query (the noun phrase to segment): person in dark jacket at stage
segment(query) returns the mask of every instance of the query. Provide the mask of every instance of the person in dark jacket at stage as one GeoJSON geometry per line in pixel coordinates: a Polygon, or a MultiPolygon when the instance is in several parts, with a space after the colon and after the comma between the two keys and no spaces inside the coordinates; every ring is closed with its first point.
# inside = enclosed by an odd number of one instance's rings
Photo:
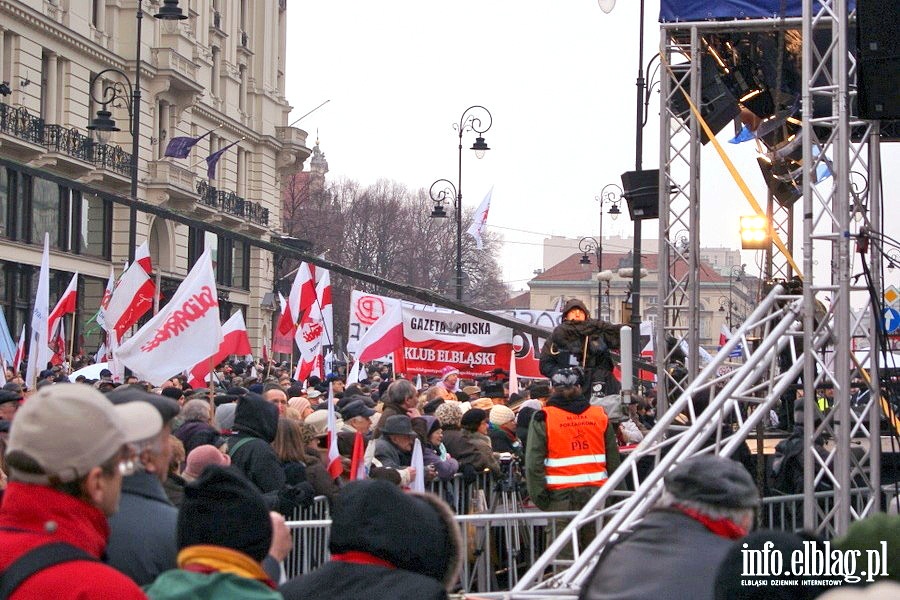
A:
{"type": "Polygon", "coordinates": [[[573,298],[564,305],[562,323],[554,328],[542,349],[540,359],[540,373],[550,379],[556,371],[564,368],[579,367],[584,370],[586,383],[582,388],[586,397],[601,397],[618,393],[622,387],[613,374],[613,362],[609,350],[618,348],[620,331],[622,326],[589,317],[589,311],[582,301],[573,298]]]}
{"type": "Polygon", "coordinates": [[[330,542],[331,561],[316,570],[289,581],[279,589],[286,600],[353,600],[361,598],[382,598],[394,600],[443,600],[456,583],[462,558],[462,546],[458,527],[448,506],[436,496],[429,494],[405,493],[389,482],[380,480],[365,480],[348,483],[337,496],[333,512],[330,542]]]}

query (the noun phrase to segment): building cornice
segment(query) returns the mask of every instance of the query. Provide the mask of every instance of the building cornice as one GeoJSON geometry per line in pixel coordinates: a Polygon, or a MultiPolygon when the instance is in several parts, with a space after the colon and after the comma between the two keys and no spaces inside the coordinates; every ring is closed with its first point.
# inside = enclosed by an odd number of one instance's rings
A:
{"type": "Polygon", "coordinates": [[[116,67],[124,70],[129,62],[114,53],[79,35],[73,33],[71,29],[60,24],[30,7],[17,3],[13,3],[8,0],[0,0],[0,14],[4,13],[10,16],[11,21],[21,22],[37,30],[45,32],[59,42],[73,50],[80,60],[86,57],[93,59],[102,64],[116,67]]]}

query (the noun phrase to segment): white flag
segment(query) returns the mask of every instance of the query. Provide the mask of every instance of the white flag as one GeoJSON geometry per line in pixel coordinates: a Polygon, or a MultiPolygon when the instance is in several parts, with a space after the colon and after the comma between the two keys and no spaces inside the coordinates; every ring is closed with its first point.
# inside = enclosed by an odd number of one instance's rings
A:
{"type": "Polygon", "coordinates": [[[412,454],[410,466],[415,469],[416,474],[414,479],[410,485],[410,490],[416,492],[425,493],[425,484],[424,486],[425,474],[422,446],[418,437],[414,438],[414,446],[412,454]]]}
{"type": "Polygon", "coordinates": [[[492,187],[476,210],[473,216],[473,222],[466,232],[475,239],[477,249],[482,249],[483,245],[482,236],[486,228],[486,223],[488,216],[493,188],[492,187]]]}
{"type": "Polygon", "coordinates": [[[43,254],[31,322],[31,334],[25,383],[30,389],[34,389],[39,373],[47,368],[47,364],[52,355],[48,342],[49,294],[49,233],[45,233],[43,254]]]}
{"type": "Polygon", "coordinates": [[[165,307],[133,336],[119,347],[117,353],[118,358],[140,378],[157,385],[216,353],[223,338],[215,280],[210,249],[207,248],[165,307]]]}
{"type": "Polygon", "coordinates": [[[510,356],[509,379],[509,384],[508,388],[509,394],[519,393],[519,385],[516,367],[516,352],[514,348],[512,348],[510,356]]]}

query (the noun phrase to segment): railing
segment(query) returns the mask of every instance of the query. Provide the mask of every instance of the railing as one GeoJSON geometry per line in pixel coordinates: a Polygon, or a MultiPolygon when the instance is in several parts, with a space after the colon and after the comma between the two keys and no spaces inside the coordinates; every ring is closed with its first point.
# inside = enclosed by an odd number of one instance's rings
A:
{"type": "Polygon", "coordinates": [[[97,143],[91,138],[75,128],[67,128],[61,125],[47,125],[43,118],[33,115],[25,107],[16,107],[0,102],[0,133],[9,135],[37,145],[43,146],[49,151],[62,153],[95,165],[101,168],[105,168],[126,176],[131,175],[132,155],[117,146],[97,143]]]}
{"type": "MultiPolygon", "coordinates": [[[[464,514],[459,510],[454,518],[460,530],[465,557],[459,580],[464,593],[485,593],[509,590],[544,551],[577,512],[544,512],[522,504],[520,498],[506,487],[482,475],[475,483],[466,486],[458,476],[447,482],[433,481],[431,490],[443,498],[447,495],[465,498],[475,490],[482,490],[485,494],[488,510],[477,514],[464,514]]],[[[288,579],[312,571],[329,560],[328,543],[331,522],[328,502],[325,497],[317,497],[311,507],[297,510],[287,523],[293,534],[294,549],[285,562],[285,572],[288,579]]],[[[757,527],[793,531],[803,530],[803,494],[763,498],[757,527]]],[[[827,511],[833,509],[833,492],[816,492],[818,510],[827,511]]],[[[855,510],[861,510],[868,499],[866,488],[851,490],[855,510]]],[[[547,567],[554,571],[565,567],[568,561],[562,560],[547,567]]],[[[457,500],[456,508],[473,509],[468,500],[457,500]]]]}
{"type": "Polygon", "coordinates": [[[86,162],[93,162],[95,143],[93,139],[86,135],[76,128],[66,128],[60,125],[45,125],[44,144],[49,151],[63,153],[86,162]]]}
{"type": "Polygon", "coordinates": [[[197,183],[196,189],[199,196],[198,202],[206,206],[216,208],[230,214],[245,218],[252,222],[266,226],[268,225],[269,210],[260,204],[249,201],[239,196],[235,192],[219,190],[203,179],[197,183]]]}
{"type": "Polygon", "coordinates": [[[45,123],[43,118],[30,114],[28,110],[23,107],[12,107],[4,103],[0,103],[0,133],[4,133],[35,144],[43,144],[45,123]]]}

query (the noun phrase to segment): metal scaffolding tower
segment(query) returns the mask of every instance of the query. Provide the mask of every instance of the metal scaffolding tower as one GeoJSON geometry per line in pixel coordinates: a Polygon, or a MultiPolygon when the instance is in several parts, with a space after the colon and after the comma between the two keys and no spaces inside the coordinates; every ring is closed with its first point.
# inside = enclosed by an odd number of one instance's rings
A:
{"type": "Polygon", "coordinates": [[[637,523],[660,495],[663,475],[685,457],[705,452],[728,456],[753,432],[781,395],[802,385],[804,413],[804,527],[827,538],[844,533],[852,522],[880,509],[880,413],[882,400],[878,386],[877,347],[869,347],[869,371],[863,371],[852,350],[853,340],[877,340],[879,311],[856,293],[853,300],[867,308],[854,313],[850,293],[881,290],[879,134],[877,124],[853,119],[856,68],[847,37],[852,23],[846,0],[815,0],[803,3],[803,18],[668,23],[661,26],[661,55],[665,68],[661,78],[659,318],[653,337],[659,381],[657,394],[660,422],[505,597],[575,597],[607,543],[637,523]],[[698,358],[700,319],[699,289],[701,126],[696,118],[687,118],[672,105],[685,89],[696,107],[702,104],[702,61],[689,59],[703,55],[703,35],[712,32],[777,31],[781,28],[802,31],[802,238],[794,245],[793,209],[773,202],[772,192],[757,210],[767,214],[780,244],[767,251],[766,274],[771,290],[711,363],[701,368],[698,358]],[[687,380],[677,381],[665,371],[677,347],[687,348],[687,380]],[[587,547],[579,547],[578,531],[585,523],[604,523],[587,547]],[[824,414],[817,409],[817,391],[833,389],[833,404],[824,414]],[[859,406],[851,407],[852,382],[871,391],[859,406]],[[656,467],[643,479],[638,477],[637,460],[650,456],[656,467]],[[729,370],[728,355],[741,343],[744,363],[729,370]],[[828,165],[830,180],[815,184],[819,165],[828,165]],[[825,488],[834,496],[829,503],[818,502],[814,491],[825,488]],[[816,277],[815,266],[832,265],[827,278],[816,277]],[[790,254],[796,245],[802,246],[802,267],[790,254]],[[817,450],[814,441],[825,434],[832,442],[817,450]],[[695,399],[708,397],[706,409],[695,408],[695,399]],[[628,479],[633,493],[614,489],[628,479]],[[831,109],[813,116],[813,103],[831,109]],[[689,416],[689,426],[678,426],[678,416],[689,416]],[[802,278],[802,289],[789,283],[794,276],[802,278]],[[865,187],[854,183],[854,177],[866,179],[865,187]],[[547,567],[554,567],[556,574],[546,578],[547,567]],[[857,285],[860,269],[866,277],[857,285]]]}

